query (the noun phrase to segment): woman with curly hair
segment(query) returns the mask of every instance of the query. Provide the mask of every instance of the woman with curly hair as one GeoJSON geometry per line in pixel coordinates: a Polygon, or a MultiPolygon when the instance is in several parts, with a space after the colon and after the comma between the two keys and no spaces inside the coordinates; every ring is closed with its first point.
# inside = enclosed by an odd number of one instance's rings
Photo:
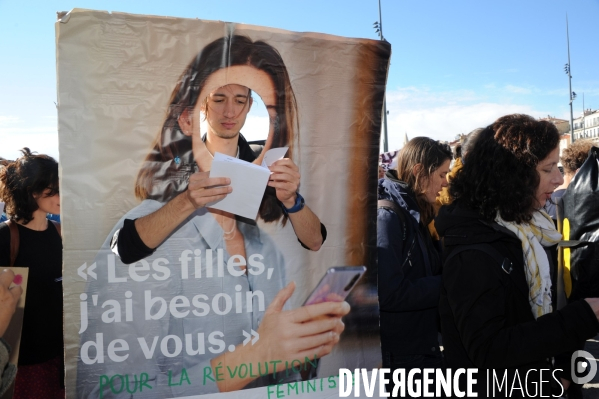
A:
{"type": "Polygon", "coordinates": [[[6,211],[10,221],[0,224],[0,265],[24,266],[29,268],[26,306],[21,336],[17,376],[13,398],[64,398],[63,370],[64,366],[63,352],[62,273],[62,242],[59,227],[47,219],[47,213],[60,214],[60,206],[58,171],[58,164],[52,157],[45,155],[34,155],[27,147],[22,150],[23,156],[0,170],[0,197],[6,204],[6,211]],[[17,237],[18,251],[15,258],[11,258],[11,240],[17,237]]]}
{"type": "Polygon", "coordinates": [[[450,188],[454,201],[450,206],[442,208],[436,221],[437,227],[445,239],[445,259],[439,308],[442,328],[445,360],[450,368],[469,368],[492,369],[500,382],[505,377],[508,384],[485,387],[482,376],[476,389],[483,396],[507,397],[543,395],[560,394],[560,389],[568,386],[570,353],[599,332],[599,298],[584,299],[555,311],[555,282],[551,279],[554,269],[549,253],[561,239],[550,218],[542,208],[556,187],[563,183],[563,178],[557,166],[559,159],[559,134],[553,124],[524,115],[503,116],[483,130],[468,155],[467,161],[451,183],[450,188]]]}

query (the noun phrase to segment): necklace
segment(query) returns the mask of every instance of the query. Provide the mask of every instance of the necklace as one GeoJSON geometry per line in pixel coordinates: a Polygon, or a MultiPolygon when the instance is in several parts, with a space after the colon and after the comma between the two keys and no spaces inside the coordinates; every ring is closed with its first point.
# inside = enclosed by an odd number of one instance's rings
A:
{"type": "Polygon", "coordinates": [[[232,240],[236,235],[236,221],[237,220],[233,219],[233,223],[231,228],[230,231],[225,231],[225,216],[221,214],[221,225],[223,229],[223,239],[227,241],[232,240]]]}

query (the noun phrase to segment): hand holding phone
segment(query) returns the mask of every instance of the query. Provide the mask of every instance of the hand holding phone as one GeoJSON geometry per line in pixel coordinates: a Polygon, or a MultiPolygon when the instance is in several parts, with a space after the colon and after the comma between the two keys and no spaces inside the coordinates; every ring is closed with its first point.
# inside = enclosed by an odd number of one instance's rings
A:
{"type": "Polygon", "coordinates": [[[351,290],[356,284],[366,271],[366,266],[341,266],[329,268],[315,289],[305,301],[304,305],[308,305],[326,302],[342,302],[349,294],[351,290]]]}

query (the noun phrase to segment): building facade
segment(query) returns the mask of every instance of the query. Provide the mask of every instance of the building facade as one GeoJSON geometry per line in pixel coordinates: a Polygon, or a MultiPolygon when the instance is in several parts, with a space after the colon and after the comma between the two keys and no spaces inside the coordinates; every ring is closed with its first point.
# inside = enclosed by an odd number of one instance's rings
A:
{"type": "Polygon", "coordinates": [[[595,110],[587,109],[577,118],[573,120],[573,129],[574,141],[584,138],[594,138],[599,137],[599,110],[595,110]]]}

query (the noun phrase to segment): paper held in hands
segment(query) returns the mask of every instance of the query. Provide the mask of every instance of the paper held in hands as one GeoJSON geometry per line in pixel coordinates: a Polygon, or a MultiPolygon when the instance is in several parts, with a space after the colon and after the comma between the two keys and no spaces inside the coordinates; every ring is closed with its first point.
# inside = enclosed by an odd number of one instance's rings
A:
{"type": "Polygon", "coordinates": [[[261,202],[271,173],[268,168],[271,164],[284,157],[289,147],[273,148],[266,152],[261,166],[216,152],[213,160],[209,177],[229,177],[231,181],[232,192],[225,197],[224,199],[207,204],[208,207],[221,210],[250,219],[256,219],[261,202]]]}

